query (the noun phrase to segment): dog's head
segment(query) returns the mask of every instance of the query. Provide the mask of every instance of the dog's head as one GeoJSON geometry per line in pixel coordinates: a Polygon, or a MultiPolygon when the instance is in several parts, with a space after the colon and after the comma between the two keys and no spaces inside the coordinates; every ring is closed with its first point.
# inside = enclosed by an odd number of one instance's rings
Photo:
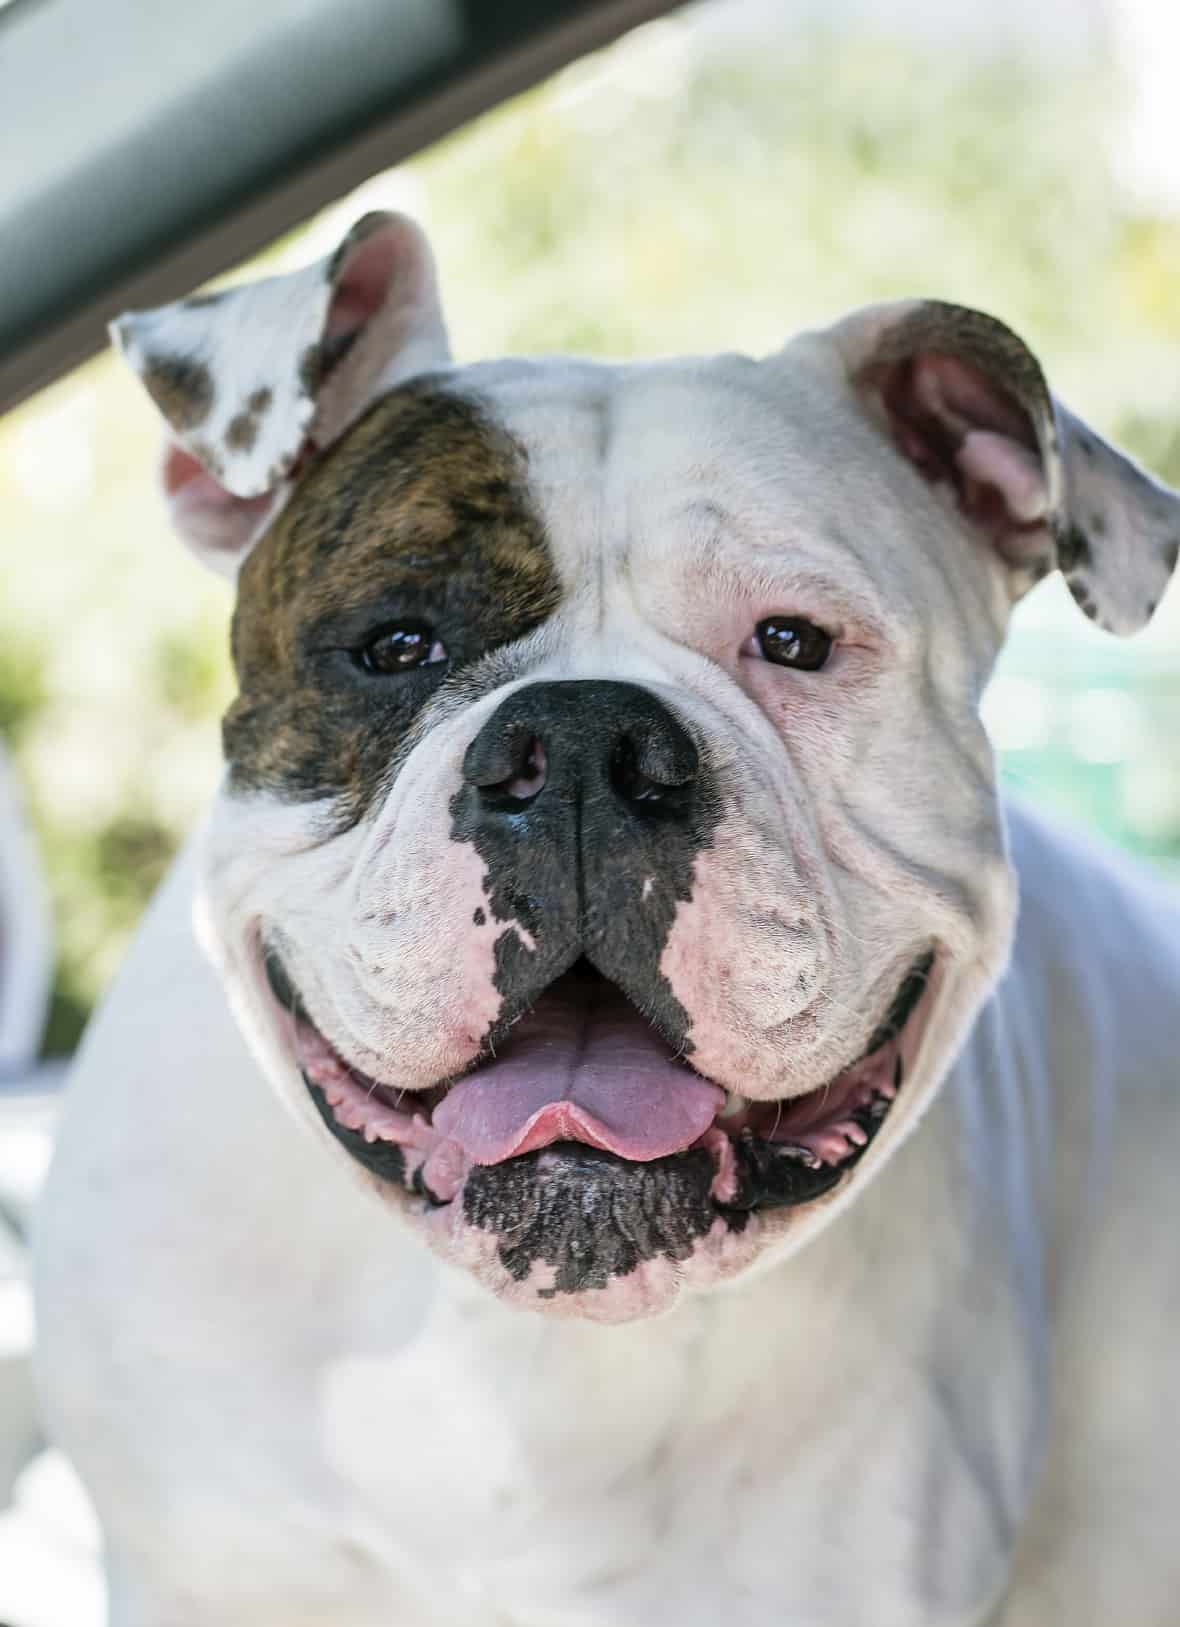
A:
{"type": "Polygon", "coordinates": [[[428,246],[405,219],[369,216],[322,266],[121,321],[115,335],[170,424],[164,478],[181,532],[238,582],[232,646],[241,690],[225,721],[226,782],[209,830],[202,915],[233,1002],[270,1077],[341,1169],[374,1188],[437,1248],[515,1304],[612,1320],[638,1316],[801,1244],[854,1197],[917,1123],[1006,959],[1015,904],[979,700],[1014,598],[1058,567],[1085,613],[1119,633],[1148,619],[1176,561],[1180,502],[1054,402],[1035,358],[1007,328],[980,313],[925,300],[867,309],[760,362],[736,355],[623,367],[560,359],[451,365],[428,246]]]}

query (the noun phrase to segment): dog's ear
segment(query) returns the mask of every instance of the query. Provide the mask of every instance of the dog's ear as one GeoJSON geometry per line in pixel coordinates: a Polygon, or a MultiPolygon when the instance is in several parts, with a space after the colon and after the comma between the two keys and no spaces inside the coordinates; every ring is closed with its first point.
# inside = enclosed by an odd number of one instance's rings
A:
{"type": "Polygon", "coordinates": [[[875,306],[855,313],[828,331],[866,408],[889,433],[898,451],[931,483],[946,483],[969,527],[988,538],[1006,565],[1013,599],[1018,597],[1051,569],[1060,568],[1076,601],[1089,617],[1112,632],[1132,633],[1151,617],[1180,554],[1180,497],[1074,417],[1050,392],[1038,361],[1019,337],[999,321],[976,310],[936,301],[915,300],[875,306]]]}
{"type": "Polygon", "coordinates": [[[280,508],[299,472],[314,455],[331,445],[378,395],[405,379],[450,360],[432,254],[422,232],[409,218],[374,212],[357,222],[329,257],[302,270],[144,312],[127,313],[111,325],[114,342],[139,377],[168,424],[162,479],[174,522],[182,537],[208,562],[231,577],[280,508]]]}

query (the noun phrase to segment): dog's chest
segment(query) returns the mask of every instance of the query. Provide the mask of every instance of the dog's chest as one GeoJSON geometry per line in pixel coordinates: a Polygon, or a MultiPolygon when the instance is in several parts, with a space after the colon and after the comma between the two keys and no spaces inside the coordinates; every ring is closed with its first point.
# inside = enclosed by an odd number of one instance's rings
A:
{"type": "Polygon", "coordinates": [[[653,1623],[678,1593],[677,1619],[688,1624],[722,1620],[736,1570],[750,1586],[749,1556],[734,1546],[739,1531],[770,1560],[775,1544],[767,1527],[784,1464],[755,1416],[766,1405],[765,1378],[751,1390],[744,1368],[720,1347],[713,1309],[660,1325],[589,1329],[512,1316],[469,1300],[434,1318],[428,1334],[398,1356],[338,1358],[322,1375],[322,1438],[333,1467],[394,1539],[401,1579],[428,1576],[440,1623],[653,1623]]]}
{"type": "Polygon", "coordinates": [[[729,1563],[727,1526],[750,1527],[774,1477],[773,1458],[755,1447],[756,1397],[720,1399],[715,1380],[702,1375],[702,1329],[666,1328],[662,1340],[636,1328],[585,1330],[481,1313],[470,1303],[447,1316],[446,1326],[398,1356],[339,1358],[322,1374],[323,1445],[336,1472],[356,1489],[405,1557],[403,1577],[429,1575],[440,1622],[652,1622],[651,1604],[667,1590],[653,1580],[667,1562],[671,1572],[693,1570],[696,1605],[685,1599],[678,1620],[716,1622],[729,1563]],[[702,1583],[718,1587],[714,1603],[706,1606],[702,1583]],[[397,1420],[389,1433],[378,1426],[385,1417],[397,1420]]]}
{"type": "MultiPolygon", "coordinates": [[[[321,1450],[363,1506],[388,1575],[390,1597],[405,1601],[404,1627],[470,1627],[471,1621],[515,1627],[648,1627],[665,1620],[692,1627],[809,1619],[817,1596],[855,1613],[860,1584],[843,1559],[850,1542],[873,1563],[877,1604],[905,1601],[907,1627],[949,1627],[972,1602],[931,1590],[929,1611],[920,1609],[913,1570],[930,1562],[915,1546],[914,1510],[923,1489],[907,1483],[913,1443],[897,1425],[897,1376],[883,1359],[858,1368],[862,1381],[845,1389],[846,1376],[802,1348],[794,1321],[769,1295],[761,1307],[710,1297],[672,1321],[608,1329],[546,1323],[462,1303],[401,1355],[339,1357],[323,1371],[320,1387],[321,1450]],[[875,1439],[872,1461],[865,1463],[864,1441],[875,1439]]],[[[983,1536],[977,1492],[949,1453],[934,1518],[991,1570],[995,1536],[983,1536]]]]}

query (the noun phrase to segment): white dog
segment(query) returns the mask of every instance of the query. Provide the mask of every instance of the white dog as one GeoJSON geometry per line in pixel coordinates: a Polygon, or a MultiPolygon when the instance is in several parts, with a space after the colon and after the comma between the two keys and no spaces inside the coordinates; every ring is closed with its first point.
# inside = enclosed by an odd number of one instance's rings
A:
{"type": "Polygon", "coordinates": [[[238,582],[232,646],[241,691],[225,719],[226,780],[202,839],[165,888],[83,1052],[40,1225],[41,1372],[50,1422],[96,1499],[106,1534],[114,1627],[970,1627],[1164,1627],[1180,1617],[1173,1379],[1178,1326],[1180,910],[1162,890],[1017,813],[1003,821],[978,703],[1015,598],[1057,566],[1086,614],[1120,634],[1147,621],[1177,560],[1180,502],[1053,400],[1034,356],[995,319],[932,301],[873,307],[759,361],[736,355],[620,367],[560,359],[451,365],[428,246],[408,220],[378,214],[307,271],[123,319],[116,338],[170,424],[164,478],[181,534],[238,582]]]}

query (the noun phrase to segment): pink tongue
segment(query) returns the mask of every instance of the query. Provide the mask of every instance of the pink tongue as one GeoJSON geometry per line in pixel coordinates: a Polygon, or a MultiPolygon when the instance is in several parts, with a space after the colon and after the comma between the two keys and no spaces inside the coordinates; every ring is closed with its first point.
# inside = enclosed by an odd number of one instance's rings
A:
{"type": "Polygon", "coordinates": [[[578,976],[560,980],[512,1030],[504,1055],[455,1085],[433,1111],[432,1125],[444,1139],[459,1143],[473,1163],[488,1165],[563,1140],[578,1141],[635,1161],[648,1161],[687,1149],[709,1129],[725,1100],[725,1092],[672,1061],[665,1045],[616,988],[598,979],[578,976]]]}

